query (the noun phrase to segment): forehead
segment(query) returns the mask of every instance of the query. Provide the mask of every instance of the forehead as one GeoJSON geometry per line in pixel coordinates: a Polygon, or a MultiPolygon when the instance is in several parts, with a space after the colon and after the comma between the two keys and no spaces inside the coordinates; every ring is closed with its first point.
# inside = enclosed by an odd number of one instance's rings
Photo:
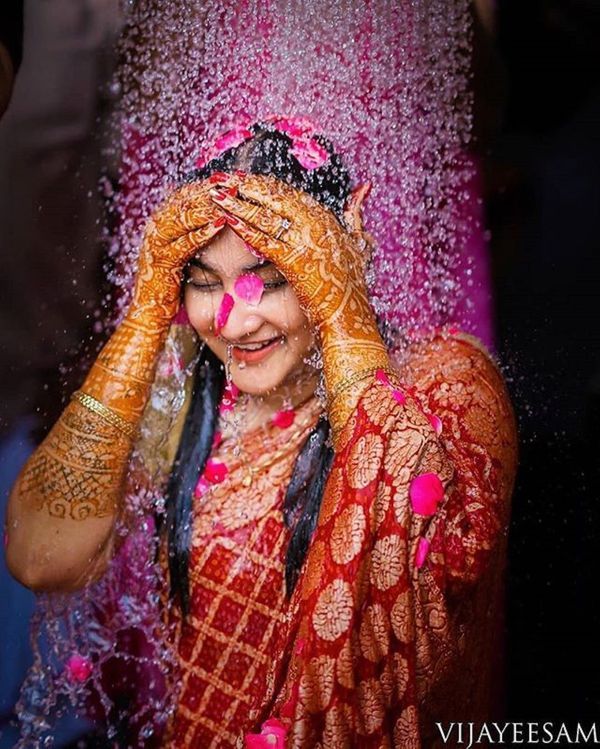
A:
{"type": "Polygon", "coordinates": [[[229,226],[225,226],[195,257],[201,261],[203,265],[227,274],[241,271],[250,266],[255,266],[260,260],[247,248],[246,244],[229,226]]]}

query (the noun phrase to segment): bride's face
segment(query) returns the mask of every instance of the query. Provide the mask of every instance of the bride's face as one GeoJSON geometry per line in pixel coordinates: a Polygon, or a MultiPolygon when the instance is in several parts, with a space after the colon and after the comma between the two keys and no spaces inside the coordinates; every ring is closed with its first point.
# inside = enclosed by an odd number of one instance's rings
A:
{"type": "Polygon", "coordinates": [[[227,225],[199,254],[191,264],[185,290],[185,307],[192,326],[219,359],[226,363],[228,346],[231,352],[231,376],[234,383],[244,392],[254,395],[268,394],[282,385],[290,384],[301,372],[315,345],[315,339],[308,320],[299,305],[296,294],[273,264],[263,263],[247,249],[245,243],[227,225]],[[240,284],[235,282],[245,274],[257,275],[264,283],[264,290],[259,302],[250,303],[239,296],[240,284]],[[215,329],[215,317],[221,306],[225,294],[229,294],[234,302],[228,316],[222,314],[220,331],[215,329]]]}

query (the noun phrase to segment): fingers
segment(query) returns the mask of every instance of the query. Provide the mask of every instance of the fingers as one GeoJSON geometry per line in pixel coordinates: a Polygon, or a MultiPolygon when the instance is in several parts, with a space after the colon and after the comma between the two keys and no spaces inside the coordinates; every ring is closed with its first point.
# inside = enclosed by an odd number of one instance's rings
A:
{"type": "Polygon", "coordinates": [[[226,222],[221,223],[212,221],[203,226],[193,230],[181,237],[170,242],[168,249],[169,255],[174,256],[180,259],[180,265],[182,266],[190,260],[215,236],[222,230],[226,222]]]}
{"type": "MultiPolygon", "coordinates": [[[[211,189],[210,194],[215,202],[229,214],[240,219],[249,226],[254,228],[269,236],[276,238],[279,231],[281,231],[282,223],[286,219],[277,213],[266,207],[245,200],[241,200],[225,193],[217,189],[211,189]]],[[[231,226],[235,226],[234,222],[231,226]]]]}

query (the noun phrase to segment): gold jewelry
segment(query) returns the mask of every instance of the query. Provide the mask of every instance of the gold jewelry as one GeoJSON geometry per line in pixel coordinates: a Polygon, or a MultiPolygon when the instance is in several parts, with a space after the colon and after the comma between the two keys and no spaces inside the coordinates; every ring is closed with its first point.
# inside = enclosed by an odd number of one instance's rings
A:
{"type": "Polygon", "coordinates": [[[132,423],[128,421],[93,397],[79,390],[73,393],[72,399],[76,400],[85,407],[98,415],[105,421],[112,425],[132,439],[135,439],[138,433],[138,427],[132,423]]]}
{"type": "Polygon", "coordinates": [[[282,218],[280,225],[277,231],[274,236],[275,239],[280,239],[283,233],[288,230],[291,226],[291,221],[285,218],[282,218]]]}
{"type": "Polygon", "coordinates": [[[380,370],[389,375],[397,376],[397,374],[392,368],[378,367],[370,367],[370,368],[357,372],[354,375],[339,383],[329,397],[329,402],[330,406],[342,393],[353,385],[369,377],[380,370]]]}

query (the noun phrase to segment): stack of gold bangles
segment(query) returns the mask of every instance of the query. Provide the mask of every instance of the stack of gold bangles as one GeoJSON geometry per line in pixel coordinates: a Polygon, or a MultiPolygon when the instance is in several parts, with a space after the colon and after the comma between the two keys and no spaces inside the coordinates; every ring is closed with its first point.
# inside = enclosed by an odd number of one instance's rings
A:
{"type": "Polygon", "coordinates": [[[103,404],[95,398],[79,390],[73,393],[72,399],[76,400],[85,407],[98,415],[105,421],[118,429],[132,439],[135,439],[138,433],[138,427],[125,419],[117,413],[103,404]]]}

